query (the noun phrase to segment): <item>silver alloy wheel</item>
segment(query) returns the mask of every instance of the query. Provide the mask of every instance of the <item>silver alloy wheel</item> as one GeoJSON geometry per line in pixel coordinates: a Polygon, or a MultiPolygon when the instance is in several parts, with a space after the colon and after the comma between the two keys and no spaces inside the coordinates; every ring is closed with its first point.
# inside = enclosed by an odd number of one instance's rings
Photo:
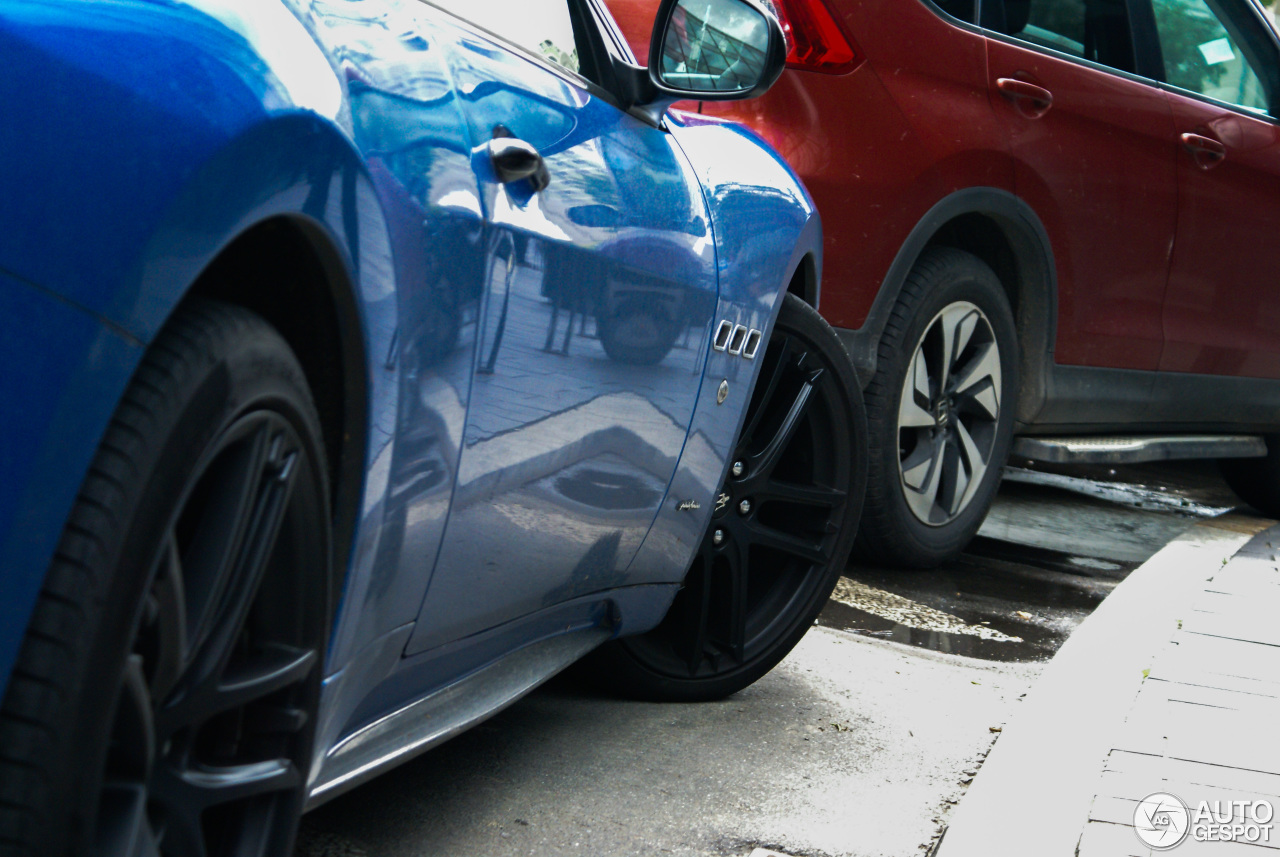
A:
{"type": "Polygon", "coordinates": [[[928,526],[942,526],[952,521],[968,507],[989,467],[1000,414],[1001,366],[998,346],[989,320],[979,307],[964,300],[947,305],[930,321],[916,346],[903,383],[898,412],[899,473],[904,496],[914,516],[928,526]]]}

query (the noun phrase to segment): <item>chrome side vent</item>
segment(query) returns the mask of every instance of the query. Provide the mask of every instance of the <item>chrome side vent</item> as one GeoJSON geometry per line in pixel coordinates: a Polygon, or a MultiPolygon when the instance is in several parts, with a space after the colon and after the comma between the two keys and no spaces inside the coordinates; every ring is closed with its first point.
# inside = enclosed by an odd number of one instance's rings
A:
{"type": "Polygon", "coordinates": [[[719,324],[715,333],[713,341],[713,349],[717,351],[725,351],[729,343],[730,338],[734,328],[733,323],[727,320],[722,320],[719,324]]]}
{"type": "Polygon", "coordinates": [[[748,360],[754,360],[762,339],[762,333],[759,329],[749,328],[742,324],[736,324],[726,319],[720,321],[716,329],[713,339],[712,346],[714,350],[728,353],[733,356],[740,356],[748,360]]]}

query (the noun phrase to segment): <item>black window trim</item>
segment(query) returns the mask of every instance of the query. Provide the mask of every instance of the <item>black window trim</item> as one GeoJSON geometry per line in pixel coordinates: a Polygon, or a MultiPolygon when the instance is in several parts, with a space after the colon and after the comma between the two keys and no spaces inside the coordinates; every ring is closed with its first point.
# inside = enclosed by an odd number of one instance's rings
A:
{"type": "MultiPolygon", "coordinates": [[[[1255,0],[1239,0],[1247,5],[1252,16],[1249,25],[1261,28],[1277,60],[1271,67],[1277,88],[1268,90],[1272,113],[1264,113],[1175,86],[1165,80],[1163,55],[1160,49],[1151,0],[1126,0],[1131,34],[1134,45],[1136,72],[1130,72],[1010,36],[984,25],[967,22],[947,13],[930,0],[919,0],[922,4],[946,23],[969,32],[1022,49],[1040,53],[1161,90],[1172,92],[1217,106],[1238,114],[1280,125],[1280,34],[1267,20],[1255,0]]],[[[976,13],[980,22],[1002,0],[977,0],[976,13]]]]}
{"type": "Polygon", "coordinates": [[[1269,107],[1268,112],[1263,112],[1174,85],[1165,79],[1163,57],[1159,44],[1152,0],[1128,0],[1129,3],[1144,6],[1150,18],[1151,33],[1156,45],[1156,55],[1160,63],[1158,85],[1163,90],[1213,105],[1243,116],[1280,125],[1280,39],[1272,25],[1268,22],[1254,0],[1204,0],[1244,55],[1245,61],[1256,74],[1260,65],[1263,72],[1270,72],[1269,78],[1259,75],[1259,81],[1266,93],[1269,107]],[[1248,46],[1248,40],[1240,37],[1242,28],[1253,28],[1253,39],[1261,39],[1271,54],[1271,62],[1255,62],[1251,52],[1258,45],[1248,46]],[[1234,3],[1247,6],[1250,17],[1244,22],[1227,8],[1234,3]],[[1223,15],[1219,16],[1216,6],[1222,9],[1223,15]]]}
{"type": "MultiPolygon", "coordinates": [[[[919,1],[948,24],[992,40],[1002,42],[1018,48],[1037,52],[1136,82],[1152,86],[1161,83],[1156,78],[1143,74],[1141,70],[1149,67],[1140,58],[1138,41],[1134,39],[1135,65],[1140,72],[1130,72],[1004,34],[987,25],[971,23],[951,16],[930,0],[919,1]]],[[[980,22],[1004,0],[977,0],[976,13],[980,22]]],[[[1130,10],[1130,28],[1132,39],[1134,25],[1133,16],[1130,10]]],[[[1136,0],[1126,0],[1126,7],[1130,6],[1136,0]]]]}

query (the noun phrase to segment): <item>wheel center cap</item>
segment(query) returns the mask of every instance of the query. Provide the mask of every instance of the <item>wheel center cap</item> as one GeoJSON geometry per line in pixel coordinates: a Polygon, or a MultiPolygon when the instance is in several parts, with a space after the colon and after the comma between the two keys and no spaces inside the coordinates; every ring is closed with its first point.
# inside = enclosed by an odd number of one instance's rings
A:
{"type": "Polygon", "coordinates": [[[951,414],[949,401],[944,398],[937,403],[936,412],[937,422],[939,427],[946,427],[949,423],[951,414]]]}
{"type": "Polygon", "coordinates": [[[732,496],[727,492],[722,490],[716,497],[713,512],[713,518],[719,518],[724,516],[728,511],[732,504],[732,496]]]}

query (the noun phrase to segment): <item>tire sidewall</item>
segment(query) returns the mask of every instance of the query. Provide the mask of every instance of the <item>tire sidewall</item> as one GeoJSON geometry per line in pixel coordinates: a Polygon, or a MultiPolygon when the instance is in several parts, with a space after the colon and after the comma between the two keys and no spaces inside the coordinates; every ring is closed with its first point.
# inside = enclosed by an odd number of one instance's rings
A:
{"type": "MultiPolygon", "coordinates": [[[[935,254],[941,267],[914,282],[921,292],[909,308],[910,319],[897,337],[882,339],[876,382],[881,394],[869,403],[868,416],[871,435],[870,460],[871,484],[888,514],[878,525],[889,530],[881,536],[893,541],[898,553],[910,556],[913,565],[933,566],[957,555],[980,528],[999,484],[1011,442],[1018,384],[1018,339],[1008,300],[994,272],[984,262],[961,250],[935,254]],[[970,302],[983,312],[991,326],[999,351],[1001,371],[1000,411],[987,470],[969,504],[955,519],[937,527],[920,521],[908,505],[901,482],[898,430],[898,415],[904,383],[919,343],[933,320],[945,307],[960,302],[970,302]]],[[[913,296],[905,293],[900,300],[910,301],[913,296]]]]}
{"type": "MultiPolygon", "coordinates": [[[[148,405],[144,432],[110,430],[104,444],[122,447],[130,467],[109,512],[124,526],[103,530],[105,551],[85,559],[99,568],[102,585],[80,639],[78,663],[69,663],[71,694],[57,710],[58,731],[68,739],[52,749],[50,793],[66,807],[66,824],[51,824],[40,835],[49,845],[35,853],[86,853],[94,823],[110,729],[121,690],[120,679],[140,622],[144,597],[152,582],[154,553],[195,475],[205,466],[209,446],[241,416],[265,408],[283,416],[293,426],[313,465],[316,503],[329,508],[322,453],[316,441],[321,432],[303,372],[282,338],[262,320],[241,311],[233,311],[242,321],[234,347],[224,338],[197,338],[179,344],[172,337],[152,347],[181,349],[190,359],[171,364],[170,382],[159,389],[155,377],[135,381],[131,392],[148,405]]],[[[327,600],[327,584],[317,581],[317,588],[327,600]]],[[[144,363],[140,377],[150,368],[144,363]]]]}

